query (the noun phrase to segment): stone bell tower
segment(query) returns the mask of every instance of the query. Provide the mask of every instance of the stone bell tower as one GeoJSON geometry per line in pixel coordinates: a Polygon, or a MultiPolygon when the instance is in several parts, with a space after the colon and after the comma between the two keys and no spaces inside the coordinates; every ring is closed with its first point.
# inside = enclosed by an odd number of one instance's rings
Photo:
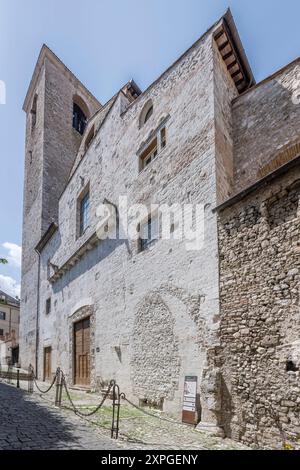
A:
{"type": "Polygon", "coordinates": [[[39,303],[39,258],[35,248],[51,223],[57,221],[59,198],[66,184],[80,144],[84,130],[84,120],[88,120],[94,113],[102,107],[97,100],[45,44],[41,50],[30,84],[25,100],[23,108],[26,114],[25,171],[24,178],[22,278],[20,333],[20,355],[22,367],[26,367],[31,363],[35,368],[36,360],[36,345],[38,341],[38,321],[39,311],[42,307],[39,303]],[[78,112],[81,112],[81,122],[78,126],[78,112]]]}

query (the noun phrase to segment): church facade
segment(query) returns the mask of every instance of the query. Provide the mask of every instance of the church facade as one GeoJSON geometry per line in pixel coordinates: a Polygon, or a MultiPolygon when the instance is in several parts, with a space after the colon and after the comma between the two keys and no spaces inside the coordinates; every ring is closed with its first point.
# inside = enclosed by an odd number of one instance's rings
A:
{"type": "MultiPolygon", "coordinates": [[[[250,339],[263,341],[265,331],[257,317],[272,315],[272,291],[259,302],[250,303],[249,294],[255,299],[260,271],[254,276],[247,263],[243,265],[247,250],[255,250],[254,240],[260,229],[249,226],[263,217],[261,231],[266,230],[262,193],[288,179],[287,187],[292,184],[295,209],[282,222],[293,225],[293,240],[297,239],[299,220],[299,191],[286,172],[278,174],[278,169],[297,162],[300,112],[298,103],[299,61],[294,62],[260,84],[256,84],[232,17],[229,11],[143,93],[131,79],[103,106],[47,46],[43,46],[25,99],[26,133],[20,345],[22,367],[33,364],[39,379],[49,380],[58,366],[63,369],[70,385],[101,390],[114,378],[128,397],[144,406],[154,406],[180,418],[184,410],[200,429],[223,433],[252,445],[265,428],[252,417],[251,378],[241,385],[254,356],[259,362],[259,348],[272,351],[289,341],[287,328],[275,335],[280,342],[251,349],[250,339]],[[194,407],[182,407],[186,381],[192,377],[196,386],[194,407]],[[250,197],[261,198],[257,211],[243,217],[243,205],[250,197]],[[198,207],[200,232],[184,231],[189,219],[195,224],[198,207]],[[243,399],[247,402],[250,428],[243,427],[243,399]],[[169,207],[175,209],[164,221],[164,237],[160,237],[162,214],[169,207]],[[277,176],[268,184],[256,186],[275,172],[277,176]]],[[[284,295],[280,300],[297,290],[299,257],[285,250],[282,255],[293,274],[284,295]]],[[[269,420],[267,444],[278,445],[282,435],[269,420]]],[[[268,273],[272,286],[281,273],[281,266],[268,273]]],[[[297,370],[297,362],[290,358],[291,351],[287,350],[282,363],[292,362],[297,370]]],[[[254,265],[260,254],[260,244],[252,254],[254,265]]],[[[296,423],[288,438],[295,441],[296,423]]],[[[295,383],[300,379],[294,369],[295,383]]],[[[266,246],[268,256],[275,256],[266,246]]],[[[295,173],[295,166],[286,170],[295,173]]]]}

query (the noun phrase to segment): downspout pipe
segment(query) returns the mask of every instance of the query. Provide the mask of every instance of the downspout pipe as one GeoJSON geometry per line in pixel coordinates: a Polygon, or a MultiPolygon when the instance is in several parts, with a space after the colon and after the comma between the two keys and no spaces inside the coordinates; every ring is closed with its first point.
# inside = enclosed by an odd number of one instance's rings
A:
{"type": "Polygon", "coordinates": [[[41,256],[40,252],[36,249],[35,250],[38,256],[38,268],[37,289],[37,295],[36,316],[36,327],[35,348],[35,374],[38,379],[38,373],[39,353],[39,329],[40,299],[40,276],[41,260],[41,256]]]}

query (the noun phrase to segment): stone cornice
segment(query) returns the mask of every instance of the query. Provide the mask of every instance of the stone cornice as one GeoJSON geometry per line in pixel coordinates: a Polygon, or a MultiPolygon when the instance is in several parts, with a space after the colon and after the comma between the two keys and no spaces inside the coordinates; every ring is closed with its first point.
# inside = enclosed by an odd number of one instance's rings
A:
{"type": "Polygon", "coordinates": [[[64,264],[57,268],[54,274],[48,279],[51,284],[55,283],[59,279],[67,272],[76,265],[79,261],[87,252],[92,250],[98,243],[100,241],[98,237],[96,232],[95,232],[76,250],[64,264]]]}

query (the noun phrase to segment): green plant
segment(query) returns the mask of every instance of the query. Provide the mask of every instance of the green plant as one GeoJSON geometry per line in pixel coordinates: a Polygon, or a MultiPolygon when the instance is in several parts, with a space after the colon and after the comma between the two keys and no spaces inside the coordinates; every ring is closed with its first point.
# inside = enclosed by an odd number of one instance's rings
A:
{"type": "Polygon", "coordinates": [[[283,448],[285,450],[294,450],[294,448],[291,444],[287,443],[284,443],[283,448]]]}
{"type": "Polygon", "coordinates": [[[4,258],[0,258],[0,264],[6,264],[9,262],[4,258]]]}

